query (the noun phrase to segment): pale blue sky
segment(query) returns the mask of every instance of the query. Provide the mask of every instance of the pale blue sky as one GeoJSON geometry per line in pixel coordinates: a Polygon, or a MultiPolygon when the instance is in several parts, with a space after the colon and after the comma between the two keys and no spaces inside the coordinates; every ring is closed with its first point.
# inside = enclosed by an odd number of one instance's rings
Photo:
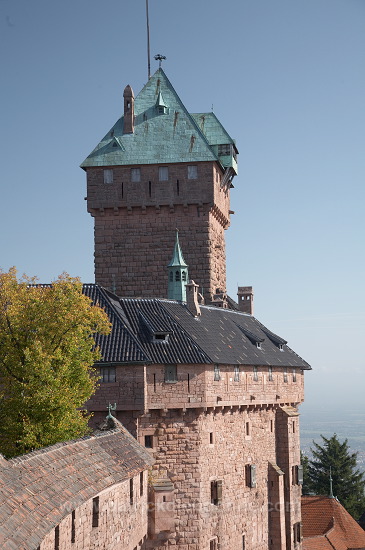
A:
{"type": "MultiPolygon", "coordinates": [[[[239,150],[239,174],[234,183],[231,208],[236,212],[227,236],[228,291],[235,298],[237,284],[255,286],[255,316],[288,341],[291,347],[313,365],[313,371],[307,374],[306,407],[329,406],[336,398],[344,399],[346,407],[361,407],[365,387],[363,346],[365,321],[364,265],[365,89],[365,0],[233,0],[229,2],[194,0],[150,0],[151,54],[160,53],[168,56],[163,68],[190,112],[214,111],[236,142],[239,150]]],[[[15,264],[21,272],[38,276],[41,282],[49,282],[64,270],[86,282],[93,282],[93,223],[85,208],[85,176],[79,165],[122,113],[122,92],[128,82],[137,94],[147,79],[145,0],[108,0],[0,0],[1,102],[2,214],[0,218],[1,248],[0,265],[4,270],[15,264]]]]}

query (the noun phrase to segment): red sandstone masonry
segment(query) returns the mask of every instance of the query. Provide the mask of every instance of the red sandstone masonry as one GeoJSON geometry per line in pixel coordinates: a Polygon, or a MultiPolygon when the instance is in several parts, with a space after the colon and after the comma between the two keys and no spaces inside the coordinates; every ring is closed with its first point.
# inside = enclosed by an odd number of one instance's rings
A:
{"type": "Polygon", "coordinates": [[[103,168],[87,169],[88,189],[88,209],[95,219],[95,277],[98,284],[114,290],[117,294],[125,296],[167,297],[166,267],[171,258],[177,227],[185,259],[189,266],[189,276],[201,286],[208,300],[219,289],[226,289],[226,259],[224,231],[229,225],[229,191],[220,187],[221,170],[214,162],[198,163],[198,180],[187,180],[187,165],[183,163],[169,166],[169,182],[158,182],[158,165],[141,166],[141,182],[135,183],[130,182],[130,166],[112,167],[114,175],[113,184],[103,184],[103,168]]]}

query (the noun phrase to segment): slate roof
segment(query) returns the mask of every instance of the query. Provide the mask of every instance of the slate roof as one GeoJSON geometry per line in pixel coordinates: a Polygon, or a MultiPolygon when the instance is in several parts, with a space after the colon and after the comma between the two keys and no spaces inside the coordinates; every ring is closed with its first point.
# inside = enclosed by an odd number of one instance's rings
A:
{"type": "Polygon", "coordinates": [[[196,318],[190,312],[185,303],[171,300],[135,298],[120,298],[96,285],[85,285],[84,290],[94,301],[105,308],[113,324],[111,336],[95,337],[103,355],[103,362],[126,363],[136,362],[166,364],[210,364],[215,363],[237,365],[265,365],[281,367],[297,367],[303,369],[310,369],[310,365],[288,347],[286,341],[269,330],[252,316],[241,312],[206,306],[201,306],[201,316],[196,318]],[[155,341],[155,334],[164,334],[168,337],[164,340],[155,341]],[[256,343],[260,344],[259,350],[256,343]]]}
{"type": "Polygon", "coordinates": [[[131,165],[209,161],[219,161],[217,154],[211,146],[218,139],[220,143],[234,143],[217,119],[211,112],[206,115],[206,128],[202,131],[202,114],[190,115],[184,106],[169,80],[160,67],[149,80],[135,99],[134,107],[135,111],[134,134],[123,134],[124,115],[120,118],[81,165],[82,168],[101,166],[131,165]],[[164,104],[167,108],[167,114],[158,114],[158,104],[164,104]]]}
{"type": "Polygon", "coordinates": [[[337,499],[326,496],[303,496],[302,502],[303,550],[352,550],[365,548],[365,532],[345,509],[337,499]]]}
{"type": "Polygon", "coordinates": [[[0,549],[5,550],[35,550],[47,534],[75,509],[104,490],[143,471],[153,463],[151,456],[127,431],[119,422],[115,420],[114,429],[91,436],[45,448],[7,461],[0,456],[0,549]]]}

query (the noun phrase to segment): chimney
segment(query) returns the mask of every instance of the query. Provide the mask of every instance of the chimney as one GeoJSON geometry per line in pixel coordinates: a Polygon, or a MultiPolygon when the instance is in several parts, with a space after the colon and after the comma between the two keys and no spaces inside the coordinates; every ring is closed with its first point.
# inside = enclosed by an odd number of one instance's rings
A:
{"type": "Polygon", "coordinates": [[[253,286],[248,286],[246,287],[238,287],[238,303],[239,311],[253,316],[253,286]]]}
{"type": "Polygon", "coordinates": [[[201,312],[198,300],[198,291],[199,285],[192,280],[186,285],[186,295],[187,307],[190,312],[196,317],[200,316],[201,312]]]}
{"type": "Polygon", "coordinates": [[[134,94],[132,89],[130,85],[127,85],[124,90],[123,96],[124,100],[124,121],[123,134],[129,134],[134,133],[134,94]]]}

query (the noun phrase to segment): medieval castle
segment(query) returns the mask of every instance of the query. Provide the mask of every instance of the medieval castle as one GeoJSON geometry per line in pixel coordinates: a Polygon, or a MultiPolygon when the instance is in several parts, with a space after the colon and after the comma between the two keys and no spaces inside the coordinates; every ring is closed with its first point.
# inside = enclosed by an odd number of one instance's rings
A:
{"type": "Polygon", "coordinates": [[[81,165],[87,175],[87,206],[95,221],[95,284],[85,285],[83,291],[106,310],[113,325],[110,336],[95,336],[104,357],[100,365],[101,387],[85,406],[94,413],[95,427],[105,419],[107,408],[113,409],[112,431],[100,431],[91,438],[63,444],[0,464],[24,495],[29,511],[40,498],[42,467],[50,497],[33,528],[32,537],[21,520],[9,521],[5,549],[58,550],[176,548],[183,550],[302,550],[301,505],[302,469],[300,463],[298,406],[303,400],[303,374],[310,366],[289,348],[286,341],[265,327],[253,315],[253,288],[239,287],[238,304],[226,294],[225,232],[230,222],[230,191],[237,168],[237,147],[213,113],[189,114],[161,67],[150,79],[136,98],[130,85],[124,89],[124,114],[81,165]]]}

